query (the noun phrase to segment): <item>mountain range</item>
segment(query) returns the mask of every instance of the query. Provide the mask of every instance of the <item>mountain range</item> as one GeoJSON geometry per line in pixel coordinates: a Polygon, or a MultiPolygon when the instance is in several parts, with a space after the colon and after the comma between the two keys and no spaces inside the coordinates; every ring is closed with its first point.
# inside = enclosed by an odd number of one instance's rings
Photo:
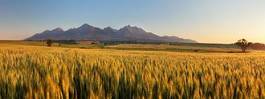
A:
{"type": "Polygon", "coordinates": [[[146,42],[170,42],[189,43],[196,43],[196,41],[189,39],[185,39],[174,36],[160,36],[150,32],[147,32],[143,29],[135,26],[131,26],[129,25],[122,28],[118,30],[110,27],[107,27],[103,29],[86,24],[83,25],[77,28],[73,28],[65,31],[63,29],[59,28],[58,28],[51,30],[47,30],[41,33],[38,33],[26,39],[27,40],[45,40],[49,39],[56,40],[87,40],[106,41],[127,41],[146,42]]]}

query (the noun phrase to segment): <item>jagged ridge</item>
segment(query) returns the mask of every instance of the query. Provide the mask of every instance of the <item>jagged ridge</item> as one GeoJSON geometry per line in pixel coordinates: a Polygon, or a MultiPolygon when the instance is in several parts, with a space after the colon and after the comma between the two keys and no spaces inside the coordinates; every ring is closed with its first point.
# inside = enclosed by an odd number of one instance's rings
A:
{"type": "Polygon", "coordinates": [[[101,29],[93,26],[87,25],[89,24],[85,24],[77,28],[70,29],[66,31],[60,28],[57,28],[53,30],[47,30],[41,33],[38,33],[26,39],[27,40],[44,40],[48,39],[59,40],[88,40],[107,41],[128,41],[147,42],[172,42],[191,43],[196,43],[196,41],[188,39],[185,39],[174,36],[159,36],[153,33],[149,32],[147,32],[143,29],[135,26],[131,26],[129,25],[122,28],[118,30],[114,29],[110,27],[105,27],[107,28],[101,29]]]}

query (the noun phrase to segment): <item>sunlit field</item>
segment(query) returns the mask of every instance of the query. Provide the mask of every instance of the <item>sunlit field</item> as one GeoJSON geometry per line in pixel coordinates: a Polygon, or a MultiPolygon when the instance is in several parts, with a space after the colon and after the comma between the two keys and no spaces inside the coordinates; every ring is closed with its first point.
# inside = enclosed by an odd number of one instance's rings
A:
{"type": "Polygon", "coordinates": [[[243,53],[206,53],[184,52],[149,51],[102,49],[86,49],[50,47],[15,45],[1,45],[0,50],[0,99],[24,98],[28,99],[35,98],[45,99],[43,98],[58,99],[62,98],[69,99],[93,99],[97,98],[102,99],[129,99],[133,98],[140,99],[144,98],[147,99],[166,99],[170,98],[175,99],[181,98],[188,99],[192,98],[197,99],[209,98],[216,99],[226,99],[235,98],[239,99],[248,98],[254,99],[259,98],[265,98],[265,53],[261,52],[243,53]]]}

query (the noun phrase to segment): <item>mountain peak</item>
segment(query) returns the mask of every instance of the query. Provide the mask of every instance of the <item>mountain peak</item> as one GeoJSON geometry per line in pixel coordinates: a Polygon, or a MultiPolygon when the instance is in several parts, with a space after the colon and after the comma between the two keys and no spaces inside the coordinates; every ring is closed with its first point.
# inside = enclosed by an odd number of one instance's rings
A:
{"type": "Polygon", "coordinates": [[[102,30],[109,31],[116,31],[118,30],[111,28],[113,27],[106,27],[102,30]]]}
{"type": "Polygon", "coordinates": [[[105,27],[104,30],[107,29],[114,29],[111,27],[105,27]]]}
{"type": "Polygon", "coordinates": [[[139,28],[136,26],[127,25],[122,28],[139,28]]]}
{"type": "Polygon", "coordinates": [[[89,28],[95,28],[92,26],[87,24],[83,24],[83,25],[79,27],[80,29],[89,28]]]}
{"type": "Polygon", "coordinates": [[[125,28],[129,28],[134,27],[130,25],[126,25],[126,26],[123,27],[125,28]]]}
{"type": "Polygon", "coordinates": [[[84,24],[80,27],[87,26],[91,26],[89,25],[85,23],[86,24],[84,24]]]}
{"type": "Polygon", "coordinates": [[[61,32],[65,31],[61,28],[59,27],[54,29],[51,31],[57,32],[61,32]]]}
{"type": "Polygon", "coordinates": [[[120,29],[120,31],[127,32],[133,32],[137,33],[142,32],[147,32],[141,28],[134,26],[128,25],[120,29]]]}
{"type": "Polygon", "coordinates": [[[43,33],[50,32],[52,32],[50,30],[47,30],[43,31],[43,33]]]}

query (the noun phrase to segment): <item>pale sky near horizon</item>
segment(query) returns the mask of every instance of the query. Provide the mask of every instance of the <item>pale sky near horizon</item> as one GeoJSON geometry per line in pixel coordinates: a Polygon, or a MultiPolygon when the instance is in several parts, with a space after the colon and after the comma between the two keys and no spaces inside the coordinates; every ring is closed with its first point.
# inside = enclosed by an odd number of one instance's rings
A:
{"type": "Polygon", "coordinates": [[[70,28],[77,27],[85,23],[102,28],[109,26],[118,29],[126,25],[131,25],[141,27],[147,31],[155,33],[159,35],[168,35],[179,36],[179,37],[192,39],[204,43],[232,43],[241,38],[245,38],[253,42],[260,42],[265,43],[265,0],[0,0],[0,39],[13,39],[11,40],[23,39],[32,35],[48,29],[53,29],[57,27],[60,27],[66,30],[70,28]]]}

